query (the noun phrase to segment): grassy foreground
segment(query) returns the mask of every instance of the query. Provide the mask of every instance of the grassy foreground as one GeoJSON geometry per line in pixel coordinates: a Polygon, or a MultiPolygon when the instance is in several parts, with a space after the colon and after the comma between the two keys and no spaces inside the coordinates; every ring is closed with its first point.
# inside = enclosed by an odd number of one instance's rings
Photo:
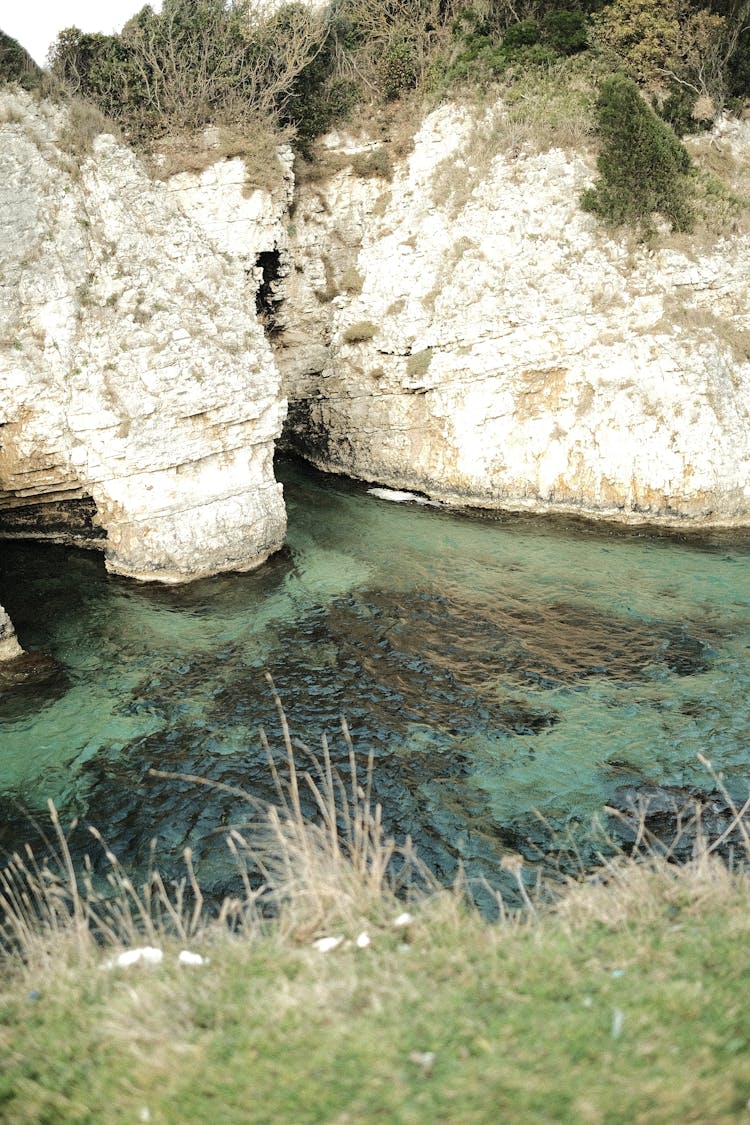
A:
{"type": "Polygon", "coordinates": [[[714,1121],[750,1119],[749,889],[747,877],[729,874],[719,861],[706,860],[679,870],[662,865],[624,864],[607,885],[575,887],[551,914],[521,923],[486,924],[444,894],[414,910],[410,925],[368,927],[371,943],[362,949],[353,940],[329,952],[291,941],[277,930],[249,937],[206,932],[190,947],[210,959],[202,965],[178,965],[179,942],[164,942],[162,964],[103,969],[104,953],[81,952],[74,937],[60,942],[45,964],[15,968],[0,990],[0,1115],[7,1121],[299,1122],[714,1121]]]}
{"type": "MultiPolygon", "coordinates": [[[[744,864],[731,871],[706,844],[692,862],[680,867],[654,855],[616,859],[548,904],[488,923],[457,893],[439,889],[419,872],[420,893],[404,891],[405,873],[416,870],[414,857],[383,837],[379,809],[370,802],[370,773],[359,779],[353,750],[346,785],[332,769],[326,745],[312,775],[300,772],[285,724],[286,770],[274,767],[280,804],[259,811],[250,841],[232,831],[228,841],[241,868],[263,872],[261,887],[246,879],[244,899],[226,902],[222,918],[207,918],[189,857],[185,887],[166,888],[157,874],[137,891],[112,855],[110,886],[104,894],[72,868],[63,831],[52,811],[59,849],[57,864],[38,864],[29,851],[0,872],[0,936],[3,940],[0,992],[0,1120],[11,1122],[458,1122],[709,1122],[750,1120],[750,874],[744,864]],[[314,825],[301,814],[300,788],[307,785],[321,813],[314,825]]],[[[747,846],[747,802],[734,819],[747,846]]]]}

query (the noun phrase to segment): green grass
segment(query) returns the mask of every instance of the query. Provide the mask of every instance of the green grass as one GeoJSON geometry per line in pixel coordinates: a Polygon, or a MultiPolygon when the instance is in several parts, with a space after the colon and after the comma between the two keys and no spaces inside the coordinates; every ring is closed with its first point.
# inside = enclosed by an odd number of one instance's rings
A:
{"type": "MultiPolygon", "coordinates": [[[[72,867],[63,829],[51,808],[58,862],[37,863],[29,850],[0,872],[0,981],[0,1121],[19,1122],[388,1122],[712,1122],[750,1120],[750,1007],[746,1001],[750,936],[750,872],[744,863],[731,870],[704,841],[693,861],[680,867],[653,853],[611,859],[598,871],[511,915],[501,906],[497,923],[485,921],[458,890],[441,889],[418,865],[410,848],[399,849],[383,833],[380,807],[371,803],[372,759],[363,777],[350,741],[349,774],[342,779],[332,768],[325,740],[319,759],[302,772],[278,699],[287,761],[271,765],[279,799],[274,807],[255,810],[252,839],[231,831],[228,840],[241,868],[263,873],[260,887],[247,881],[242,899],[227,902],[219,919],[206,913],[188,851],[185,883],[168,889],[155,872],[143,888],[135,888],[110,852],[110,879],[104,892],[72,867]],[[160,963],[117,966],[118,952],[147,943],[164,951],[160,963]],[[306,787],[320,813],[315,824],[303,819],[300,795],[306,787]],[[204,958],[198,966],[178,963],[178,952],[186,948],[204,958]],[[323,936],[340,939],[328,953],[315,946],[323,936]]],[[[749,798],[722,836],[741,835],[745,860],[750,853],[749,798]]],[[[524,891],[520,857],[509,856],[506,863],[524,891]]]]}
{"type": "Polygon", "coordinates": [[[628,865],[610,886],[586,885],[542,918],[489,925],[446,894],[425,902],[407,928],[369,927],[370,947],[342,946],[328,954],[281,937],[275,929],[246,938],[204,933],[198,945],[210,962],[200,967],[176,966],[177,944],[167,942],[162,965],[102,970],[104,954],[89,950],[83,958],[65,941],[45,970],[16,969],[0,991],[0,1116],[9,1121],[134,1121],[146,1106],[151,1122],[220,1121],[344,1122],[651,1121],[739,1121],[750,1097],[750,1009],[746,1003],[750,925],[747,878],[706,862],[684,869],[628,865]]]}

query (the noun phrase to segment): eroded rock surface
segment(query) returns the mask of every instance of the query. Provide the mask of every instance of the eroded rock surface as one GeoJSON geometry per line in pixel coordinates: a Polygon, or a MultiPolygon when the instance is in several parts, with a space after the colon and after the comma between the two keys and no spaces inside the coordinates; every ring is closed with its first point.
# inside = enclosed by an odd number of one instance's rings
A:
{"type": "MultiPolygon", "coordinates": [[[[293,266],[287,280],[289,329],[280,337],[277,353],[290,403],[287,440],[318,467],[425,494],[449,503],[494,508],[576,511],[591,517],[637,522],[731,525],[750,522],[750,241],[742,234],[707,241],[663,239],[656,250],[620,234],[611,237],[579,207],[579,195],[595,174],[592,152],[529,154],[503,139],[503,107],[495,107],[484,123],[465,109],[447,106],[428,117],[391,184],[344,170],[300,189],[294,217],[293,266]]],[[[750,124],[737,121],[711,140],[727,165],[750,152],[750,124]]],[[[338,154],[352,147],[351,139],[333,136],[327,142],[338,154]]]]}
{"type": "Polygon", "coordinates": [[[4,662],[15,659],[21,656],[23,651],[17,639],[13,625],[6,611],[0,605],[0,662],[4,662]]]}
{"type": "Polygon", "coordinates": [[[254,313],[255,286],[238,261],[221,252],[200,226],[179,210],[166,187],[148,180],[134,155],[106,134],[95,139],[88,157],[72,155],[81,144],[64,110],[7,89],[0,96],[0,448],[0,528],[5,536],[31,536],[103,547],[108,568],[120,574],[168,582],[257,565],[284,542],[285,515],[281,488],[273,477],[272,457],[286,407],[273,357],[254,313]]]}

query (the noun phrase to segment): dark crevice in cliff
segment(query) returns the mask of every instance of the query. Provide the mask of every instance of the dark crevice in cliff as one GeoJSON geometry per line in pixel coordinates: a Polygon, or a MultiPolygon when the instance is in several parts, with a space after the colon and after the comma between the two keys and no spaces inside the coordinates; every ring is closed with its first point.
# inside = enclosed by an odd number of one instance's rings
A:
{"type": "Polygon", "coordinates": [[[330,430],[321,420],[315,417],[310,401],[305,399],[295,400],[290,399],[281,435],[277,442],[277,447],[282,453],[300,457],[314,464],[319,461],[330,460],[333,444],[330,430]]]}
{"type": "Polygon", "coordinates": [[[282,330],[283,324],[280,315],[280,311],[284,298],[282,283],[285,272],[282,266],[280,250],[275,248],[269,251],[261,251],[256,258],[256,268],[260,271],[261,276],[256,295],[256,313],[268,336],[273,336],[282,330]]]}
{"type": "Polygon", "coordinates": [[[107,531],[96,524],[97,510],[95,502],[90,496],[37,502],[20,505],[16,502],[14,506],[0,510],[0,539],[26,539],[43,540],[86,547],[103,547],[107,531]]]}

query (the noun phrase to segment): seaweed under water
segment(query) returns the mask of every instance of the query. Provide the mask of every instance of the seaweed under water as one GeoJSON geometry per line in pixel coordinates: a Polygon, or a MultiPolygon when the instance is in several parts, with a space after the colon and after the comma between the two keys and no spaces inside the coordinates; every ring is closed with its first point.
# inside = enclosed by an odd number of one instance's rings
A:
{"type": "Polygon", "coordinates": [[[51,657],[50,676],[36,687],[0,681],[0,848],[8,852],[37,836],[48,797],[81,826],[70,837],[74,855],[90,849],[85,823],[95,824],[123,862],[145,870],[155,837],[160,866],[176,871],[183,847],[190,845],[203,886],[218,896],[233,888],[236,878],[222,837],[253,814],[251,804],[225,790],[153,775],[152,771],[198,776],[270,801],[275,796],[258,729],[278,744],[278,717],[263,672],[272,673],[295,737],[314,749],[327,733],[335,760],[345,764],[347,747],[337,733],[345,714],[360,758],[375,757],[374,795],[383,805],[386,827],[398,838],[412,836],[423,859],[446,882],[462,869],[473,883],[510,891],[502,858],[520,852],[530,871],[559,864],[563,837],[584,860],[595,851],[591,820],[622,790],[711,787],[696,754],[708,755],[741,801],[746,794],[750,727],[747,650],[750,645],[750,558],[747,536],[714,535],[700,540],[520,517],[485,518],[378,500],[354,482],[327,479],[293,464],[282,467],[289,517],[288,546],[256,573],[219,576],[174,589],[145,586],[107,576],[99,556],[47,546],[5,542],[0,549],[0,595],[26,647],[51,657]]]}

